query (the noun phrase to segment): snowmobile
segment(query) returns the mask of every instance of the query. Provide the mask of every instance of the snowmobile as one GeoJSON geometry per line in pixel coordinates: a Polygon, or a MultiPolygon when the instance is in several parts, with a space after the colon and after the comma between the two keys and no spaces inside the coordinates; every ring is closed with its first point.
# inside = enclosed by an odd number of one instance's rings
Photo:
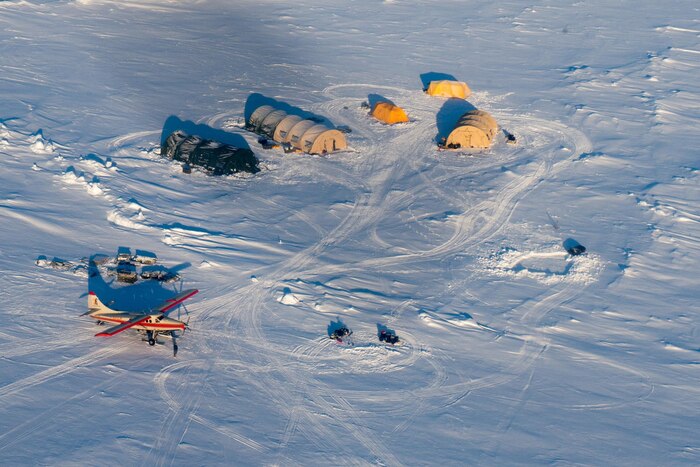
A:
{"type": "Polygon", "coordinates": [[[399,342],[399,338],[396,334],[391,331],[387,332],[386,330],[382,330],[379,336],[379,340],[387,343],[393,345],[397,344],[399,342]]]}
{"type": "Polygon", "coordinates": [[[331,339],[333,339],[340,343],[344,342],[344,339],[346,339],[354,332],[345,326],[342,326],[331,333],[329,337],[331,339]]]}

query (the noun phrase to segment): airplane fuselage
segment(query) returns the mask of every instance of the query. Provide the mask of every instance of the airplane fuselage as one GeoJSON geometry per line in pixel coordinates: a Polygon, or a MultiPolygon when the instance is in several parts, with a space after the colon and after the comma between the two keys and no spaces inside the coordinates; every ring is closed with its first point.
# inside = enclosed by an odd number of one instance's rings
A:
{"type": "MultiPolygon", "coordinates": [[[[138,324],[133,326],[133,329],[145,331],[153,331],[161,333],[166,332],[184,330],[186,325],[181,321],[159,315],[150,315],[148,319],[138,324]]],[[[141,315],[137,313],[117,312],[113,313],[98,313],[90,314],[91,317],[99,321],[118,324],[125,323],[137,316],[141,315]]]]}

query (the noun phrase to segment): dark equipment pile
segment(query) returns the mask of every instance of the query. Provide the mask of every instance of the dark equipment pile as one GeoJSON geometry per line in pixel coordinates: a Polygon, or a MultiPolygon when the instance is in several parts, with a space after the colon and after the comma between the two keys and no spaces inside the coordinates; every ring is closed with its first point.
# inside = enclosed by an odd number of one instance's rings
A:
{"type": "Polygon", "coordinates": [[[179,130],[172,133],[165,141],[161,149],[161,155],[184,163],[188,165],[201,168],[211,175],[228,175],[240,172],[256,173],[260,171],[258,165],[259,161],[253,152],[247,148],[240,148],[205,139],[195,135],[189,135],[183,131],[179,130]]]}

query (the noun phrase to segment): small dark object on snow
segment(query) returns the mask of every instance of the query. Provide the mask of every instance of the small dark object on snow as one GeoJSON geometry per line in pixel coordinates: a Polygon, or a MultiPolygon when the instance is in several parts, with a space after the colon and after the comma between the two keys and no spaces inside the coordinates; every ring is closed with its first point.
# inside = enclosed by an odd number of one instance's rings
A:
{"type": "Polygon", "coordinates": [[[438,148],[441,149],[458,149],[462,146],[461,145],[460,143],[453,143],[447,144],[447,139],[443,136],[438,143],[438,148]]]}
{"type": "Polygon", "coordinates": [[[258,139],[258,143],[266,150],[271,149],[278,148],[279,144],[273,140],[270,140],[264,137],[262,137],[258,139]]]}
{"type": "Polygon", "coordinates": [[[155,253],[145,250],[136,249],[134,255],[132,259],[134,262],[139,263],[145,265],[152,265],[157,263],[157,257],[155,253]]]}
{"type": "Polygon", "coordinates": [[[508,144],[516,144],[516,139],[514,135],[508,131],[504,129],[503,131],[506,138],[507,145],[508,144]]]}
{"type": "Polygon", "coordinates": [[[335,330],[330,336],[331,339],[340,340],[342,340],[343,337],[352,335],[352,331],[346,327],[344,326],[335,330]]]}
{"type": "Polygon", "coordinates": [[[399,342],[399,337],[395,334],[391,332],[387,332],[386,330],[382,330],[379,336],[379,340],[387,343],[393,345],[399,342]]]}
{"type": "Polygon", "coordinates": [[[567,252],[573,256],[580,255],[586,252],[586,248],[578,242],[572,238],[568,238],[563,242],[563,246],[567,252]]]}
{"type": "Polygon", "coordinates": [[[184,163],[182,166],[182,169],[183,173],[187,174],[191,174],[192,170],[190,165],[188,163],[184,163]]]}
{"type": "Polygon", "coordinates": [[[140,277],[145,280],[150,279],[166,283],[173,282],[180,279],[179,275],[160,266],[144,266],[141,270],[140,277]]]}
{"type": "Polygon", "coordinates": [[[179,130],[172,133],[166,140],[161,149],[161,155],[193,166],[201,167],[213,175],[228,175],[240,172],[256,173],[260,171],[258,165],[259,161],[253,152],[247,148],[240,148],[209,140],[194,135],[190,136],[183,131],[179,130]]]}
{"type": "Polygon", "coordinates": [[[361,104],[361,108],[366,109],[370,108],[370,104],[366,101],[363,101],[361,104]]]}
{"type": "Polygon", "coordinates": [[[117,261],[130,261],[132,257],[132,255],[131,251],[129,247],[119,246],[118,248],[116,257],[117,261]]]}
{"type": "Polygon", "coordinates": [[[138,277],[137,275],[135,266],[131,263],[126,261],[120,261],[117,266],[116,270],[117,274],[117,281],[127,283],[132,283],[136,282],[138,277]]]}

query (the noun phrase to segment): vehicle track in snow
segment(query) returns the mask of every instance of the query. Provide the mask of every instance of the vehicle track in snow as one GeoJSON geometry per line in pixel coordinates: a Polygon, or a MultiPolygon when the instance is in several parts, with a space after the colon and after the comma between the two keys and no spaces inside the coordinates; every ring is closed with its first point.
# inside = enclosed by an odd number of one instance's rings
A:
{"type": "MultiPolygon", "coordinates": [[[[161,395],[171,409],[161,426],[159,440],[169,439],[178,441],[159,441],[149,455],[155,459],[173,459],[180,439],[186,433],[174,421],[185,419],[199,423],[252,449],[282,458],[300,435],[316,445],[319,450],[356,458],[358,451],[338,435],[337,429],[327,425],[329,417],[375,458],[393,466],[402,464],[385,444],[378,441],[366,423],[361,408],[371,403],[375,418],[390,413],[398,422],[392,430],[400,434],[412,420],[429,411],[458,403],[473,391],[508,383],[527,373],[546,347],[546,339],[539,335],[528,336],[551,310],[580,294],[580,286],[564,286],[539,300],[532,310],[512,311],[521,314],[522,336],[512,334],[505,338],[523,341],[516,358],[493,374],[466,381],[450,382],[439,354],[417,350],[421,343],[404,331],[407,345],[385,359],[377,352],[377,372],[400,372],[424,359],[433,369],[430,377],[411,388],[392,390],[352,390],[320,381],[336,358],[351,359],[353,352],[338,354],[325,337],[288,348],[267,343],[261,318],[282,283],[307,276],[351,275],[355,271],[374,271],[378,275],[393,268],[413,268],[417,263],[439,260],[467,251],[505,230],[520,201],[549,178],[567,167],[576,155],[591,148],[585,136],[559,124],[527,116],[508,118],[508,125],[523,127],[518,149],[505,148],[502,155],[495,148],[482,155],[470,156],[449,152],[437,152],[434,145],[436,102],[397,88],[385,88],[411,100],[412,122],[393,129],[358,115],[359,98],[334,95],[345,88],[372,90],[378,87],[359,84],[327,88],[324,93],[330,100],[313,110],[328,116],[335,124],[352,126],[358,153],[364,155],[364,162],[348,170],[341,159],[361,157],[351,152],[327,155],[329,165],[335,163],[334,172],[319,175],[339,185],[355,187],[356,198],[336,227],[326,229],[301,212],[298,216],[316,235],[305,249],[285,258],[283,250],[270,252],[281,260],[255,273],[264,279],[231,292],[224,285],[213,288],[216,298],[209,301],[196,320],[203,327],[220,319],[219,329],[206,336],[236,336],[227,349],[254,368],[264,368],[257,380],[243,380],[266,395],[283,417],[278,447],[268,447],[197,414],[198,402],[209,383],[201,385],[187,403],[178,402],[164,382],[173,382],[173,376],[187,380],[192,372],[201,371],[204,380],[218,368],[231,362],[230,356],[205,343],[201,350],[212,357],[211,364],[200,368],[198,363],[170,367],[155,378],[161,395]],[[427,244],[424,250],[411,251],[384,238],[378,225],[387,214],[403,209],[427,194],[452,206],[455,213],[448,221],[453,231],[442,242],[427,244]],[[475,204],[473,195],[449,188],[454,181],[473,171],[484,171],[515,163],[519,172],[493,196],[485,195],[475,204]],[[329,264],[320,258],[362,232],[367,232],[377,248],[390,252],[386,256],[361,258],[351,263],[329,264]],[[430,169],[450,158],[468,158],[471,165],[461,170],[459,165],[436,174],[430,169]],[[394,192],[394,184],[414,174],[423,182],[394,192]],[[570,149],[567,155],[556,153],[561,146],[570,149]],[[280,379],[289,383],[284,389],[276,384],[280,379]],[[407,399],[418,403],[406,404],[407,399]]],[[[194,252],[224,248],[221,238],[205,238],[195,234],[179,242],[194,252]]],[[[127,135],[112,142],[115,147],[125,144],[133,136],[127,135]]],[[[450,294],[450,283],[433,294],[450,294]]],[[[355,349],[363,357],[377,349],[355,349]]],[[[351,366],[344,371],[363,371],[351,366]]],[[[276,202],[265,200],[273,210],[276,202]]],[[[213,118],[218,121],[226,116],[222,114],[213,118]]],[[[240,250],[251,247],[240,243],[240,250]]]]}
{"type": "MultiPolygon", "coordinates": [[[[552,154],[557,148],[550,148],[548,158],[532,163],[534,170],[512,182],[499,192],[495,199],[484,200],[475,207],[467,207],[457,220],[454,234],[448,241],[430,250],[416,254],[364,260],[352,265],[342,265],[346,272],[350,269],[383,268],[393,265],[404,265],[411,259],[423,260],[430,257],[446,257],[452,254],[463,252],[492,237],[505,227],[520,201],[540,184],[560,171],[566,169],[579,154],[590,150],[590,144],[585,136],[560,124],[524,117],[523,124],[534,130],[534,134],[524,138],[527,144],[543,138],[550,146],[558,141],[564,141],[562,147],[568,149],[569,154],[561,160],[554,160],[552,154]],[[474,219],[483,220],[481,225],[474,219]]],[[[428,399],[449,396],[453,403],[474,390],[504,384],[517,378],[529,369],[546,348],[546,344],[540,344],[525,339],[517,360],[507,367],[504,375],[494,375],[467,382],[453,384],[428,391],[415,391],[411,393],[428,399]]],[[[571,300],[582,292],[581,287],[570,285],[541,301],[536,307],[537,313],[530,310],[524,314],[524,319],[531,316],[528,326],[533,330],[551,310],[571,300]]],[[[339,272],[340,266],[323,266],[317,273],[330,273],[339,272]]],[[[381,397],[381,394],[363,392],[355,395],[358,401],[368,397],[381,397]]],[[[433,187],[442,185],[426,178],[426,185],[433,187]]],[[[409,394],[403,394],[399,397],[394,397],[394,402],[398,402],[409,394]]],[[[452,199],[452,192],[441,196],[452,199]]],[[[404,196],[415,196],[415,193],[408,193],[404,196]]]]}
{"type": "MultiPolygon", "coordinates": [[[[367,228],[374,229],[373,238],[380,239],[375,227],[385,213],[428,190],[443,199],[461,200],[464,208],[454,221],[454,234],[443,243],[421,252],[361,260],[356,264],[329,265],[313,268],[313,274],[333,274],[361,268],[381,269],[393,266],[405,267],[408,262],[447,257],[487,240],[505,227],[520,201],[551,175],[557,161],[546,159],[531,162],[529,170],[512,181],[492,199],[485,199],[476,205],[469,205],[469,197],[454,196],[454,192],[440,189],[441,183],[464,174],[447,174],[436,180],[429,178],[413,160],[418,158],[413,140],[423,140],[434,131],[431,125],[424,121],[396,137],[390,146],[382,165],[375,163],[368,172],[366,184],[371,192],[359,195],[349,214],[328,235],[294,258],[266,271],[269,283],[275,283],[274,278],[302,276],[328,248],[340,243],[367,228]],[[409,170],[418,170],[425,183],[391,200],[386,199],[394,181],[405,175],[409,170]]],[[[387,391],[355,391],[319,386],[317,379],[311,386],[307,383],[319,374],[312,361],[305,381],[297,381],[295,390],[311,396],[313,404],[332,415],[338,406],[344,407],[344,416],[352,418],[356,408],[369,399],[383,406],[378,412],[402,416],[406,419],[395,427],[395,431],[401,431],[409,421],[432,409],[448,407],[461,400],[472,391],[492,387],[510,382],[526,372],[543,352],[545,345],[525,338],[516,359],[497,373],[473,380],[447,384],[447,377],[442,365],[434,356],[429,359],[439,376],[427,387],[409,390],[387,391]],[[408,399],[420,401],[419,405],[404,409],[401,402],[408,399]],[[326,399],[329,389],[335,395],[335,404],[328,404],[326,399]]],[[[547,313],[580,292],[580,286],[571,286],[540,301],[536,306],[538,312],[523,313],[529,327],[536,326],[547,313]]],[[[300,429],[300,419],[309,420],[309,408],[300,405],[298,400],[289,416],[283,439],[283,446],[288,445],[293,432],[300,429]]],[[[357,101],[339,99],[326,105],[325,110],[333,120],[345,124],[352,124],[352,120],[342,120],[338,112],[357,101]]],[[[254,341],[264,341],[259,318],[252,312],[246,325],[242,328],[254,341]]],[[[372,453],[383,451],[383,447],[369,442],[363,432],[355,430],[353,435],[372,453]]],[[[291,357],[315,356],[313,340],[307,347],[293,349],[291,357]]],[[[577,137],[567,145],[573,145],[572,155],[588,147],[586,137],[577,137]]],[[[556,125],[542,125],[536,131],[557,133],[565,129],[556,125]]],[[[317,425],[314,430],[307,430],[307,436],[322,435],[327,430],[317,425]]],[[[275,351],[271,353],[278,355],[280,372],[285,370],[284,356],[275,351]]],[[[381,138],[377,138],[368,145],[376,150],[380,145],[381,138]]],[[[294,374],[284,373],[292,382],[296,379],[294,374]]],[[[258,299],[254,311],[263,306],[258,299]]],[[[379,242],[380,247],[391,246],[385,242],[379,242]]],[[[265,287],[255,295],[264,295],[265,287]]],[[[319,351],[325,348],[319,345],[319,351]]]]}
{"type": "Polygon", "coordinates": [[[120,353],[126,349],[127,343],[120,344],[122,345],[117,344],[95,350],[79,357],[73,358],[62,363],[16,381],[0,388],[0,404],[7,397],[18,393],[51,380],[73,372],[120,353]]]}
{"type": "Polygon", "coordinates": [[[106,380],[102,381],[96,386],[92,386],[53,405],[48,409],[35,411],[32,416],[4,433],[0,434],[0,453],[5,450],[10,448],[18,443],[22,443],[36,439],[41,436],[46,431],[55,429],[55,427],[45,422],[57,416],[63,416],[67,413],[71,413],[71,407],[83,404],[95,395],[96,391],[106,391],[114,387],[119,385],[123,382],[124,374],[120,373],[106,380]]]}

